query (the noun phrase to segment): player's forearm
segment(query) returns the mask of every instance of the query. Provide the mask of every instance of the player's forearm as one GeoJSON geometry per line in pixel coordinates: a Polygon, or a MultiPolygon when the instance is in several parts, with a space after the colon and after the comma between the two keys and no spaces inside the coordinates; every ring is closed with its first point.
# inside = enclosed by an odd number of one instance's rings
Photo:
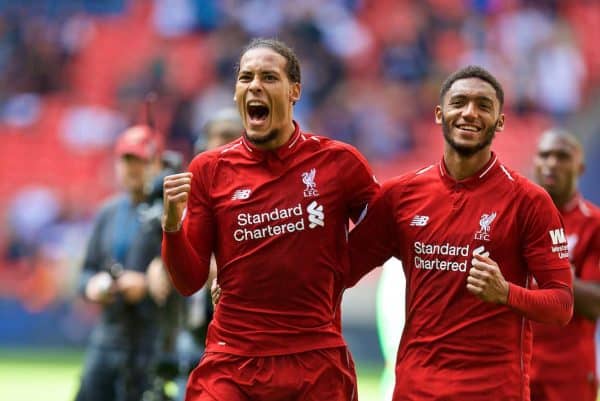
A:
{"type": "Polygon", "coordinates": [[[570,321],[573,311],[573,298],[571,290],[567,287],[548,289],[527,289],[514,284],[510,282],[509,287],[508,305],[522,314],[529,319],[537,322],[561,325],[565,325],[570,321]]]}
{"type": "Polygon", "coordinates": [[[202,260],[195,251],[188,240],[183,230],[176,231],[178,232],[163,233],[162,250],[162,257],[174,287],[184,296],[188,296],[196,292],[204,285],[207,280],[209,272],[209,264],[210,260],[202,260]]]}
{"type": "Polygon", "coordinates": [[[595,282],[588,282],[575,278],[573,285],[574,288],[575,312],[588,319],[595,321],[600,317],[600,284],[595,282]]]}
{"type": "Polygon", "coordinates": [[[547,323],[561,325],[565,325],[571,320],[573,309],[572,274],[569,268],[564,269],[546,270],[535,271],[534,275],[538,284],[539,289],[529,289],[521,287],[513,283],[509,283],[508,305],[518,311],[531,320],[543,323],[547,323]]]}

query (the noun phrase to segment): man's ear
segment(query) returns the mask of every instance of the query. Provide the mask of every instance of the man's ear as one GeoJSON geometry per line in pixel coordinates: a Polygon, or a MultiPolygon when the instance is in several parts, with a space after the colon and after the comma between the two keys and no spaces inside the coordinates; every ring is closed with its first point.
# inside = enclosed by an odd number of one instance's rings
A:
{"type": "Polygon", "coordinates": [[[496,127],[496,132],[500,132],[504,130],[505,121],[505,117],[504,113],[501,113],[498,119],[498,121],[496,127]]]}
{"type": "Polygon", "coordinates": [[[301,84],[299,83],[294,83],[290,85],[289,97],[290,101],[294,104],[296,104],[296,102],[300,100],[301,92],[301,84]]]}
{"type": "Polygon", "coordinates": [[[442,124],[443,116],[442,109],[440,105],[437,105],[434,110],[435,120],[436,124],[440,125],[442,124]]]}
{"type": "Polygon", "coordinates": [[[586,170],[586,164],[583,162],[581,162],[579,166],[579,170],[578,172],[579,176],[583,175],[583,174],[586,170]]]}

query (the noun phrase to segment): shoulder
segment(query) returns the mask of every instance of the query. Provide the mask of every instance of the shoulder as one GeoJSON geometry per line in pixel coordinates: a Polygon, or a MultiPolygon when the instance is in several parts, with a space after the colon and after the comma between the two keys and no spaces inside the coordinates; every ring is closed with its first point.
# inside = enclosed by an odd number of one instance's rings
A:
{"type": "Polygon", "coordinates": [[[193,172],[206,169],[207,168],[214,168],[220,161],[227,160],[235,160],[245,156],[245,154],[242,149],[243,145],[241,138],[239,138],[225,145],[197,154],[190,163],[189,167],[189,171],[193,172]]]}
{"type": "Polygon", "coordinates": [[[101,206],[96,214],[96,220],[103,220],[107,219],[111,215],[112,215],[119,206],[127,201],[126,195],[121,194],[117,194],[111,196],[102,202],[101,206]]]}
{"type": "Polygon", "coordinates": [[[515,182],[513,184],[518,191],[522,196],[525,206],[533,204],[543,204],[552,205],[553,208],[556,208],[552,199],[546,190],[537,184],[520,174],[515,172],[511,172],[515,182]]]}
{"type": "Polygon", "coordinates": [[[600,207],[590,201],[586,199],[581,199],[579,207],[583,214],[591,220],[600,223],[600,207]]]}
{"type": "Polygon", "coordinates": [[[126,202],[127,202],[127,197],[125,195],[121,194],[115,194],[106,199],[102,204],[100,208],[100,213],[104,213],[108,211],[116,208],[120,205],[126,202]]]}
{"type": "Polygon", "coordinates": [[[585,224],[592,230],[590,231],[598,234],[596,235],[600,234],[600,208],[596,205],[590,201],[582,198],[580,201],[578,206],[579,210],[585,219],[585,224]]]}
{"type": "Polygon", "coordinates": [[[438,170],[439,168],[437,164],[431,164],[420,169],[410,171],[400,175],[393,177],[382,184],[382,193],[388,194],[385,196],[391,196],[413,190],[417,190],[422,191],[429,186],[440,182],[438,170]]]}
{"type": "Polygon", "coordinates": [[[339,157],[354,161],[358,161],[365,164],[368,164],[365,157],[352,145],[337,140],[307,132],[302,132],[299,140],[303,141],[308,146],[332,153],[339,157]]]}

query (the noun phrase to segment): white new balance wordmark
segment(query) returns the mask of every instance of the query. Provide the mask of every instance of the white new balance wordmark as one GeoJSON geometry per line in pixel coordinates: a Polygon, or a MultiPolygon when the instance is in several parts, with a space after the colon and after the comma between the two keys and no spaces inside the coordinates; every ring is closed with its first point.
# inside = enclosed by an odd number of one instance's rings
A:
{"type": "Polygon", "coordinates": [[[325,227],[324,218],[325,216],[323,210],[323,206],[318,204],[315,200],[307,206],[307,210],[309,223],[309,227],[312,229],[318,226],[325,227]]]}
{"type": "Polygon", "coordinates": [[[234,200],[244,200],[249,198],[251,193],[251,190],[249,189],[239,189],[235,191],[231,199],[234,200]]]}
{"type": "Polygon", "coordinates": [[[429,218],[429,216],[427,216],[415,215],[412,220],[410,224],[410,226],[417,226],[422,227],[427,225],[429,218]]]}

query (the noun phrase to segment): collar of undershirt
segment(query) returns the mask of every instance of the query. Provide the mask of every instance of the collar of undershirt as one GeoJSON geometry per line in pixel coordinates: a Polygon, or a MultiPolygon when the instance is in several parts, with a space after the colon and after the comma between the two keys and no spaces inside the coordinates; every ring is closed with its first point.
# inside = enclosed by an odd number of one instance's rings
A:
{"type": "Polygon", "coordinates": [[[293,121],[295,129],[288,141],[284,144],[277,148],[272,150],[264,150],[257,147],[248,140],[245,133],[242,136],[242,142],[249,155],[254,158],[260,160],[269,157],[274,157],[283,160],[292,153],[293,153],[298,143],[301,136],[301,132],[297,122],[293,121]]]}
{"type": "Polygon", "coordinates": [[[443,156],[438,165],[438,169],[440,177],[447,186],[452,187],[460,186],[473,188],[478,186],[482,182],[493,176],[495,172],[500,169],[500,163],[497,156],[494,152],[491,152],[490,160],[478,171],[470,177],[461,180],[457,180],[451,176],[447,169],[443,156]]]}
{"type": "Polygon", "coordinates": [[[560,209],[561,212],[565,212],[567,213],[571,212],[582,205],[583,201],[583,199],[580,193],[576,192],[570,200],[562,207],[560,209]]]}

